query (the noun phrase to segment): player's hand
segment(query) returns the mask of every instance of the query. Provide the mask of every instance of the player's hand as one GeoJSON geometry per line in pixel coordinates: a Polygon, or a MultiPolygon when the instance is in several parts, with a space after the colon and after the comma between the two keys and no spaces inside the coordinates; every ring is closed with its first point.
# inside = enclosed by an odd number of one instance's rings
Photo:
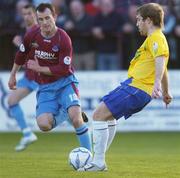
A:
{"type": "Polygon", "coordinates": [[[171,94],[167,93],[163,93],[163,101],[166,105],[166,109],[168,105],[169,104],[170,104],[173,98],[171,94]]]}
{"type": "Polygon", "coordinates": [[[16,79],[15,75],[11,75],[9,79],[8,84],[9,89],[14,90],[16,90],[16,79]]]}
{"type": "Polygon", "coordinates": [[[42,66],[39,65],[37,57],[35,55],[34,60],[28,60],[27,64],[27,68],[32,70],[36,72],[40,72],[40,67],[42,66]]]}
{"type": "Polygon", "coordinates": [[[161,83],[162,82],[155,82],[152,94],[152,98],[155,98],[156,99],[161,97],[162,96],[161,83]]]}
{"type": "Polygon", "coordinates": [[[13,39],[13,41],[12,41],[15,46],[18,47],[21,45],[22,41],[22,37],[20,35],[16,35],[13,39]]]}

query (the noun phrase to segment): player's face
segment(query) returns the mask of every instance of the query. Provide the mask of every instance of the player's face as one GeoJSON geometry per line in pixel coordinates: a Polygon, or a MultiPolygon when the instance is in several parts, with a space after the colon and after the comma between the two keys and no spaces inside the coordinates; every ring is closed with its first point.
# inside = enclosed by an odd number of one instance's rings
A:
{"type": "Polygon", "coordinates": [[[45,33],[49,33],[55,30],[52,29],[55,29],[56,25],[55,24],[55,18],[52,13],[50,9],[46,8],[44,12],[38,12],[37,10],[37,16],[38,22],[40,26],[42,32],[45,33]]]}
{"type": "Polygon", "coordinates": [[[137,21],[137,23],[136,24],[141,35],[146,36],[147,35],[147,31],[145,19],[144,21],[142,16],[138,14],[136,17],[137,21]]]}
{"type": "Polygon", "coordinates": [[[33,25],[34,24],[36,20],[36,17],[35,13],[32,8],[23,8],[22,11],[22,16],[26,25],[29,26],[33,25]]]}

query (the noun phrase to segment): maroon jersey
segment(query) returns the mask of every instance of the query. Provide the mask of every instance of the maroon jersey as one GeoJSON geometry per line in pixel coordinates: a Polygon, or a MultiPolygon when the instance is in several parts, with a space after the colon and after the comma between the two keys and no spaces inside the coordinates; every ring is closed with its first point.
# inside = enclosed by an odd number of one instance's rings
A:
{"type": "Polygon", "coordinates": [[[38,27],[34,29],[33,29],[25,35],[24,39],[24,43],[20,46],[19,50],[16,54],[15,59],[15,63],[19,65],[22,65],[26,63],[26,60],[30,60],[29,59],[33,60],[35,55],[37,58],[40,66],[45,66],[49,67],[50,71],[51,71],[52,75],[48,75],[40,73],[36,73],[34,77],[34,79],[37,83],[42,84],[50,83],[55,81],[63,77],[69,76],[73,73],[72,62],[72,46],[71,41],[69,37],[66,33],[66,32],[59,28],[54,36],[50,38],[46,38],[41,35],[40,28],[38,27]]]}
{"type": "MultiPolygon", "coordinates": [[[[35,72],[30,69],[29,70],[26,66],[25,69],[25,76],[30,80],[34,80],[35,78],[35,72]]],[[[38,28],[38,25],[34,25],[33,27],[27,30],[27,32],[33,31],[34,30],[38,28]]]]}

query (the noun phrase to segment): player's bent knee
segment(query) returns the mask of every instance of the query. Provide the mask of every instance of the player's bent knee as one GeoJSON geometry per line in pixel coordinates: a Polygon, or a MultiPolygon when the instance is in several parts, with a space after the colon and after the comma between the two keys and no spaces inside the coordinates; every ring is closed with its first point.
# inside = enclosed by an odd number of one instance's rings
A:
{"type": "Polygon", "coordinates": [[[7,102],[9,107],[13,106],[14,105],[18,104],[18,102],[13,99],[15,98],[11,97],[8,97],[8,98],[7,102]]]}
{"type": "Polygon", "coordinates": [[[51,130],[53,126],[52,127],[52,122],[50,118],[46,117],[41,117],[37,118],[37,123],[41,131],[42,131],[46,132],[51,130]]]}
{"type": "Polygon", "coordinates": [[[51,130],[52,128],[52,126],[48,124],[42,122],[38,122],[38,127],[39,125],[40,130],[46,132],[51,130]]]}
{"type": "Polygon", "coordinates": [[[96,110],[94,111],[93,116],[93,120],[98,121],[105,121],[109,120],[112,116],[112,114],[104,103],[102,102],[96,110]]]}
{"type": "Polygon", "coordinates": [[[108,116],[105,111],[103,113],[102,111],[97,109],[97,110],[94,111],[93,116],[93,120],[96,121],[107,121],[108,119],[108,117],[106,116],[108,116]]]}

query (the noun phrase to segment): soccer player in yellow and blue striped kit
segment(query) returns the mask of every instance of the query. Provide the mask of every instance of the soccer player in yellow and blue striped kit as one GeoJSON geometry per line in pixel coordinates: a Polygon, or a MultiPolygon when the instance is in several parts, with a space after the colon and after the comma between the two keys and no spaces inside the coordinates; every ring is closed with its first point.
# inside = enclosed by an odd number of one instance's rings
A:
{"type": "Polygon", "coordinates": [[[108,169],[105,162],[105,153],[111,144],[115,134],[116,123],[115,121],[123,116],[126,119],[135,113],[140,111],[154,98],[158,98],[162,96],[164,102],[167,106],[171,102],[172,98],[169,93],[168,84],[167,70],[167,66],[169,55],[169,50],[167,42],[165,37],[162,31],[164,14],[162,8],[159,4],[153,3],[148,3],[150,4],[145,4],[137,9],[137,26],[139,30],[140,34],[147,37],[145,41],[137,51],[135,55],[130,64],[128,71],[128,78],[123,82],[118,87],[102,98],[102,102],[100,104],[96,109],[93,115],[93,131],[94,153],[94,157],[92,162],[79,169],[79,171],[103,171],[108,169]]]}

